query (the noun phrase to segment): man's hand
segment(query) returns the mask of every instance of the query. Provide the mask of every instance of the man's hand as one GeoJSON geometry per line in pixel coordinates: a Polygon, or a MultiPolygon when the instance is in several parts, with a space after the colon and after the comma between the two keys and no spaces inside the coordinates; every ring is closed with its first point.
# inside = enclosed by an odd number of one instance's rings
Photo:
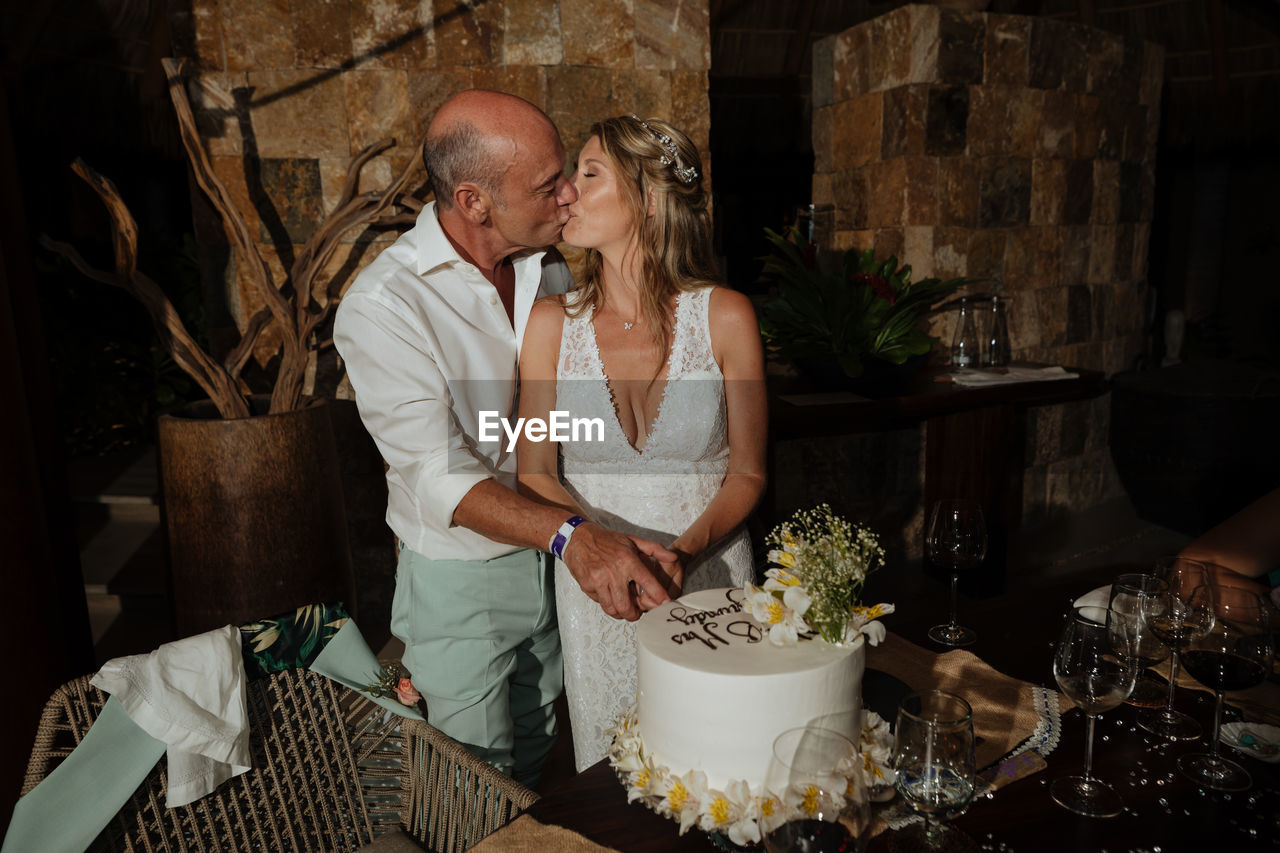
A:
{"type": "Polygon", "coordinates": [[[564,551],[564,562],[587,596],[598,603],[607,615],[631,621],[638,619],[642,610],[651,609],[670,599],[664,587],[647,565],[646,557],[668,563],[678,561],[678,555],[662,546],[651,541],[625,535],[588,521],[577,528],[564,551]],[[631,589],[633,583],[635,588],[634,599],[631,589]]]}

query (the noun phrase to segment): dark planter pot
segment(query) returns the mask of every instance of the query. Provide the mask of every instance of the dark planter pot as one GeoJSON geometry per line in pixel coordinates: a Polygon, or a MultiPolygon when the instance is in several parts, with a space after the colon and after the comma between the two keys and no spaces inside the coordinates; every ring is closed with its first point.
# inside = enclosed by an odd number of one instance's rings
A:
{"type": "Polygon", "coordinates": [[[821,388],[845,390],[867,397],[883,397],[899,393],[903,387],[926,363],[927,356],[911,356],[900,365],[872,357],[864,358],[862,375],[853,379],[846,375],[835,357],[820,357],[796,359],[795,364],[800,371],[811,379],[821,388]]]}
{"type": "Polygon", "coordinates": [[[266,397],[252,399],[253,418],[223,420],[209,401],[192,404],[159,418],[159,465],[170,562],[175,626],[180,637],[276,614],[307,603],[343,601],[352,609],[356,603],[339,465],[328,407],[320,400],[298,411],[266,416],[266,397]]]}

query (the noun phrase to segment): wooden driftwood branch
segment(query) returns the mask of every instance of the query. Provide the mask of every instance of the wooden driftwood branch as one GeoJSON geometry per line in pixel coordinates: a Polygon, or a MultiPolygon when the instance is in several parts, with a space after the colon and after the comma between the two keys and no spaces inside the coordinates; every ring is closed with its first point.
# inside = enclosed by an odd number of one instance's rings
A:
{"type": "Polygon", "coordinates": [[[78,158],[71,168],[94,189],[107,207],[112,223],[116,272],[111,274],[92,269],[72,246],[42,237],[42,244],[66,257],[77,269],[95,280],[125,289],[136,297],[148,311],[162,341],[180,367],[190,375],[210,397],[221,415],[227,418],[248,417],[249,409],[232,376],[200,347],[186,328],[173,305],[154,281],[137,270],[137,230],[135,221],[112,182],[94,171],[78,158]]]}
{"type": "Polygon", "coordinates": [[[357,229],[396,227],[413,223],[424,204],[407,192],[419,161],[415,157],[383,191],[357,194],[360,172],[367,162],[397,144],[393,138],[371,144],[351,159],[338,203],[304,243],[284,282],[275,282],[243,214],[235,206],[224,184],[218,179],[201,140],[185,88],[185,61],[165,59],[163,64],[182,139],[197,182],[216,209],[232,239],[238,264],[266,305],[249,320],[239,340],[221,365],[200,347],[183,325],[176,310],[156,283],[137,270],[137,227],[134,219],[111,182],[78,159],[72,168],[99,193],[111,216],[116,267],[114,274],[91,268],[73,247],[42,236],[42,244],[65,257],[89,278],[128,290],[146,306],[163,342],[178,364],[207,392],[223,418],[248,417],[248,403],[241,389],[240,375],[262,333],[269,327],[279,330],[281,342],[281,357],[271,397],[270,413],[300,409],[310,353],[319,347],[315,330],[331,315],[342,295],[331,292],[323,306],[315,298],[316,279],[329,264],[346,234],[357,229]]]}

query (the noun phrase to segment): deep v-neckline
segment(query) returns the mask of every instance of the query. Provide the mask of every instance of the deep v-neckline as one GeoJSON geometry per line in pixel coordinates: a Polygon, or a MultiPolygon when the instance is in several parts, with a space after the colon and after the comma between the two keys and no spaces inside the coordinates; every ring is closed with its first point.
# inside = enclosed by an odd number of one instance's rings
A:
{"type": "MultiPolygon", "coordinates": [[[[676,296],[676,302],[673,317],[671,343],[663,366],[662,389],[657,408],[648,429],[644,434],[644,444],[638,448],[628,437],[621,423],[619,402],[605,366],[594,323],[595,315],[593,311],[587,322],[595,363],[613,414],[613,423],[623,444],[636,456],[643,456],[652,445],[661,425],[671,377],[672,364],[680,326],[680,310],[684,293],[679,291],[676,296]]],[[[641,434],[641,430],[637,428],[637,440],[641,434]]]]}

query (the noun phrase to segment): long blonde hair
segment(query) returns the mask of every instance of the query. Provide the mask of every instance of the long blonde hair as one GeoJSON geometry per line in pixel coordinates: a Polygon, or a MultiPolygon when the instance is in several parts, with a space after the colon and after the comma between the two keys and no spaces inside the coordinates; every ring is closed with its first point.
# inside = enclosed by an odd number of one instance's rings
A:
{"type": "MultiPolygon", "coordinates": [[[[638,250],[640,254],[640,309],[661,353],[669,351],[673,324],[667,308],[675,294],[715,284],[719,280],[713,254],[707,194],[704,190],[698,149],[684,134],[663,120],[623,116],[599,121],[590,128],[590,136],[597,136],[619,179],[617,183],[638,227],[638,250]],[[658,135],[665,135],[675,148],[675,158],[662,146],[658,135]],[[649,216],[647,200],[653,193],[655,212],[649,216]],[[676,169],[693,178],[690,183],[681,182],[676,169]]],[[[582,280],[570,295],[565,310],[575,317],[589,306],[594,313],[604,302],[602,283],[603,258],[597,250],[587,249],[582,280]]]]}

